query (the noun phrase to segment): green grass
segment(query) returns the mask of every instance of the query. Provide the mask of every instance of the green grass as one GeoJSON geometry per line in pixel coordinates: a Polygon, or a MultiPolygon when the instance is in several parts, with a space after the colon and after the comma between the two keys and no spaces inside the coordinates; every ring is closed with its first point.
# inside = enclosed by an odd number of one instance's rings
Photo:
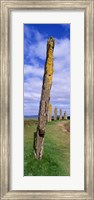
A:
{"type": "Polygon", "coordinates": [[[59,121],[59,120],[47,123],[46,130],[46,132],[44,144],[44,154],[42,160],[37,160],[34,158],[33,151],[33,136],[37,126],[37,121],[35,120],[27,120],[27,123],[25,120],[24,133],[24,175],[27,176],[69,176],[70,174],[70,136],[69,127],[70,121],[68,120],[64,121],[64,120],[59,121]]]}

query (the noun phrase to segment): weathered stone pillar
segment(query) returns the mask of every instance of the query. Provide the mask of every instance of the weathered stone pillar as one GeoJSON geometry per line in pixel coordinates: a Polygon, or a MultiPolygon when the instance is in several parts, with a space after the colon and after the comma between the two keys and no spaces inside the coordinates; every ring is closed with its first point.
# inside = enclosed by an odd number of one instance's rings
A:
{"type": "Polygon", "coordinates": [[[53,53],[55,41],[54,40],[51,36],[48,40],[47,44],[47,48],[46,59],[44,73],[42,89],[40,104],[38,119],[38,123],[36,132],[34,134],[34,154],[36,159],[41,159],[43,155],[43,148],[45,132],[47,119],[48,111],[50,96],[50,92],[52,84],[53,67],[53,53]]]}
{"type": "Polygon", "coordinates": [[[62,120],[62,109],[60,109],[60,113],[59,120],[62,120]]]}
{"type": "Polygon", "coordinates": [[[64,119],[67,120],[67,114],[65,110],[64,115],[64,119]]]}
{"type": "Polygon", "coordinates": [[[55,108],[54,111],[54,120],[57,120],[57,108],[55,108]]]}
{"type": "Polygon", "coordinates": [[[48,122],[51,122],[52,120],[52,104],[49,104],[48,117],[48,122]]]}

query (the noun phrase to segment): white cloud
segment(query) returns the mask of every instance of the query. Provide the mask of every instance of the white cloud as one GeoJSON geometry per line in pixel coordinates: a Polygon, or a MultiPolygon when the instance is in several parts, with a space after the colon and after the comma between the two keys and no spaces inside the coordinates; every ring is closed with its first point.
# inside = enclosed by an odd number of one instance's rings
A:
{"type": "Polygon", "coordinates": [[[43,76],[44,71],[43,67],[39,67],[35,65],[37,64],[33,65],[25,65],[24,68],[24,76],[29,75],[30,76],[31,75],[37,77],[38,77],[38,76],[42,78],[43,76]]]}
{"type": "Polygon", "coordinates": [[[31,57],[37,57],[43,60],[46,58],[46,46],[47,40],[41,39],[43,40],[39,40],[39,42],[35,44],[33,44],[31,45],[29,50],[29,54],[33,56],[31,57]]]}
{"type": "Polygon", "coordinates": [[[54,57],[57,58],[63,58],[69,55],[70,49],[70,43],[69,39],[66,39],[62,40],[64,39],[60,40],[62,39],[59,40],[55,39],[55,44],[54,53],[54,57]]]}

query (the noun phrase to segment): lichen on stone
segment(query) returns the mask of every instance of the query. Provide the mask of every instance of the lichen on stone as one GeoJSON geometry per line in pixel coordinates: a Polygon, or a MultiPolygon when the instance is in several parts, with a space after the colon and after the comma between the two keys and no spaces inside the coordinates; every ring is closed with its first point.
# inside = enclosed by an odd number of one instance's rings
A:
{"type": "Polygon", "coordinates": [[[46,64],[46,69],[48,77],[49,82],[49,86],[51,86],[52,82],[52,76],[54,71],[53,68],[53,51],[55,42],[53,38],[51,37],[50,37],[47,44],[47,56],[48,56],[46,64]]]}

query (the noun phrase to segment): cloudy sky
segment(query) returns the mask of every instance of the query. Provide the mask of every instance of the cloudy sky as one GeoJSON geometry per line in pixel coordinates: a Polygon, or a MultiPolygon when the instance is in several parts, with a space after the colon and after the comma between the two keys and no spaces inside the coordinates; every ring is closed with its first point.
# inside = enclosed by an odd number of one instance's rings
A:
{"type": "Polygon", "coordinates": [[[58,114],[59,114],[59,110],[61,107],[63,114],[65,110],[69,116],[70,114],[70,25],[68,24],[24,24],[24,116],[28,116],[37,115],[39,110],[40,94],[41,96],[42,81],[44,72],[44,68],[46,56],[46,47],[47,41],[50,36],[53,36],[55,40],[54,55],[54,69],[53,80],[50,97],[50,102],[52,103],[53,111],[56,106],[58,110],[58,114]]]}

